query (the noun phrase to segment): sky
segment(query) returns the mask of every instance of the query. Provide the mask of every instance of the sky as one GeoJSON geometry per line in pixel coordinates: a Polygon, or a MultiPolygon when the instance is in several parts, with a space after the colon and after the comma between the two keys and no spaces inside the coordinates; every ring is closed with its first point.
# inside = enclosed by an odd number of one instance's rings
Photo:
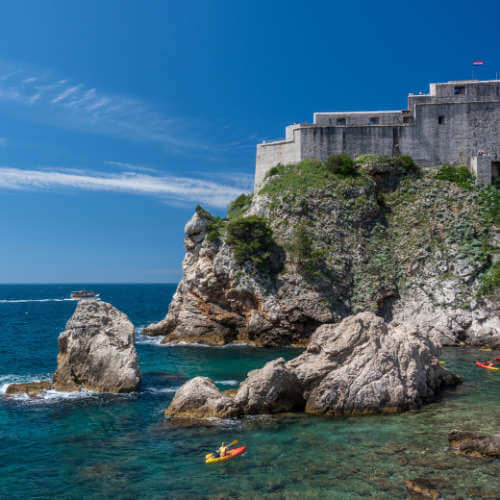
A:
{"type": "Polygon", "coordinates": [[[472,60],[484,59],[485,65],[476,69],[475,78],[494,79],[500,70],[499,2],[450,0],[438,2],[364,1],[198,1],[167,1],[87,0],[83,2],[25,0],[1,3],[0,20],[0,283],[135,283],[178,282],[182,273],[184,226],[198,204],[223,217],[227,204],[241,193],[251,191],[257,142],[282,138],[287,124],[312,120],[313,112],[404,109],[408,92],[428,91],[428,83],[471,78],[472,60]]]}

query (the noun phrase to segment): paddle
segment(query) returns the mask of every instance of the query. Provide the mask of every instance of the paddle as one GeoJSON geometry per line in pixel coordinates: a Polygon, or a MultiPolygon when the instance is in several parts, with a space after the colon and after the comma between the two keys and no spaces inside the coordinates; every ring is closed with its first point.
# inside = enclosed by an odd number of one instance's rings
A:
{"type": "MultiPolygon", "coordinates": [[[[235,440],[230,443],[229,443],[228,447],[232,446],[239,443],[237,442],[239,441],[235,440]]],[[[206,459],[210,458],[214,456],[214,453],[210,453],[205,456],[206,459]]]]}

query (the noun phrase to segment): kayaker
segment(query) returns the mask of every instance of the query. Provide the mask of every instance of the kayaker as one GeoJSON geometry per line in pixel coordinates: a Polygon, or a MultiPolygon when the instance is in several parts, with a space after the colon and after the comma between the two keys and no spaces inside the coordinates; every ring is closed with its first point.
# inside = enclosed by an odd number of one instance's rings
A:
{"type": "Polygon", "coordinates": [[[220,447],[217,452],[217,454],[219,457],[223,457],[226,456],[227,448],[224,442],[223,441],[220,447]]]}

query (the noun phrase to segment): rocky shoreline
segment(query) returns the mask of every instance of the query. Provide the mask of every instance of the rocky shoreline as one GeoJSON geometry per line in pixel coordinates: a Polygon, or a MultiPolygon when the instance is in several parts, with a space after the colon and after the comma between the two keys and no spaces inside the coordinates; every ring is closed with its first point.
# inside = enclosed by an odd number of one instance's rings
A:
{"type": "Polygon", "coordinates": [[[439,352],[432,342],[417,330],[403,325],[394,326],[386,324],[383,319],[368,311],[345,319],[339,325],[326,325],[319,327],[313,335],[310,344],[304,353],[286,363],[283,358],[268,362],[263,368],[251,371],[233,396],[220,392],[211,380],[205,377],[197,377],[185,383],[178,391],[166,412],[167,416],[180,420],[236,417],[247,414],[267,414],[297,411],[329,416],[339,416],[378,413],[394,413],[416,408],[436,399],[443,388],[456,386],[462,379],[440,365],[438,357],[439,352]]]}

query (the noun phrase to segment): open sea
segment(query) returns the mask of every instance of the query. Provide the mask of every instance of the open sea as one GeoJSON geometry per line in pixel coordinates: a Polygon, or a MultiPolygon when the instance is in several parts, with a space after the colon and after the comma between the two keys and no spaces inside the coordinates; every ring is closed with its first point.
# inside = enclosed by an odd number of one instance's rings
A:
{"type": "Polygon", "coordinates": [[[404,480],[420,477],[434,478],[444,498],[500,498],[500,460],[470,458],[457,455],[447,449],[447,432],[455,427],[500,433],[500,373],[477,368],[473,362],[500,356],[500,351],[489,353],[473,349],[445,348],[442,357],[447,367],[464,377],[463,385],[445,393],[441,401],[406,414],[328,419],[299,415],[277,418],[262,417],[210,422],[205,426],[182,428],[173,427],[163,415],[177,389],[186,378],[202,375],[211,377],[221,389],[235,388],[248,372],[277,357],[293,358],[299,349],[267,349],[238,346],[220,348],[195,346],[161,346],[159,340],[141,336],[142,327],[164,317],[176,285],[84,285],[127,314],[136,327],[136,346],[144,379],[138,393],[127,395],[49,392],[43,399],[7,398],[3,394],[8,383],[50,378],[56,369],[57,338],[74,310],[76,302],[68,299],[71,290],[83,288],[81,284],[65,285],[0,285],[0,499],[54,498],[75,499],[224,498],[380,498],[408,498],[404,480]],[[247,447],[247,452],[237,459],[221,464],[205,465],[203,456],[221,443],[236,439],[247,447]]]}

